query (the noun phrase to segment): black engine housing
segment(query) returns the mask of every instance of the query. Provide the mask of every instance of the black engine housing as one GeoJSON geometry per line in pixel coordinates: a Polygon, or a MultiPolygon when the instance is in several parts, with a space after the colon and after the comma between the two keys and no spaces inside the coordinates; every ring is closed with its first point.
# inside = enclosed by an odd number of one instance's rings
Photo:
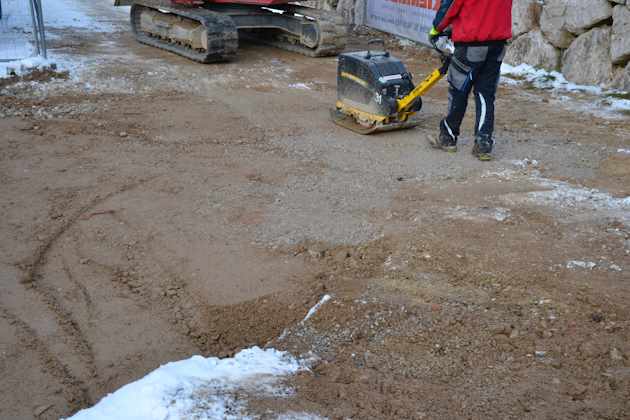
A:
{"type": "MultiPolygon", "coordinates": [[[[392,56],[387,52],[359,51],[341,54],[338,58],[337,87],[338,100],[351,107],[369,113],[382,116],[392,116],[396,114],[398,109],[397,100],[402,98],[411,92],[414,87],[412,80],[412,76],[400,60],[392,56]]],[[[419,111],[421,107],[421,101],[419,97],[410,111],[419,111]]]]}

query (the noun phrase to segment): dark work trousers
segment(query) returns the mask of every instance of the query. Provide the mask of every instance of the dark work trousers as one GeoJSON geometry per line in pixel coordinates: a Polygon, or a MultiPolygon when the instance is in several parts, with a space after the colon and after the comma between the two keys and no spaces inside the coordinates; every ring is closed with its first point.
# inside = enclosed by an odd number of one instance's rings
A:
{"type": "Polygon", "coordinates": [[[444,121],[449,134],[456,138],[460,133],[460,127],[467,108],[469,94],[472,88],[475,97],[476,107],[476,115],[475,136],[486,136],[491,140],[494,127],[494,103],[500,75],[500,68],[505,52],[505,41],[487,43],[486,45],[456,44],[454,54],[448,71],[449,91],[449,101],[448,114],[444,121]]]}

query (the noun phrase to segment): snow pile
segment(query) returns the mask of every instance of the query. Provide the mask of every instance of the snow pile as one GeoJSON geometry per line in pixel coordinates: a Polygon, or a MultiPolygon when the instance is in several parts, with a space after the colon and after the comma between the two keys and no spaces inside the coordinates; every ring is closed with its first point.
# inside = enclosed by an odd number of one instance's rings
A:
{"type": "MultiPolygon", "coordinates": [[[[71,420],[103,420],[107,419],[126,420],[155,419],[170,420],[196,418],[205,419],[237,419],[248,418],[246,414],[246,395],[252,395],[256,397],[286,397],[292,394],[292,390],[280,384],[282,379],[299,371],[305,369],[304,365],[287,353],[271,349],[264,350],[254,347],[240,352],[232,358],[223,359],[194,356],[190,359],[169,363],[160,367],[143,378],[127,385],[105,397],[93,407],[82,410],[73,416],[71,420]]],[[[292,418],[315,418],[314,416],[304,413],[284,413],[292,418]]]]}
{"type": "Polygon", "coordinates": [[[626,111],[630,110],[630,99],[623,99],[623,92],[615,90],[608,90],[598,86],[594,86],[580,85],[569,82],[561,73],[554,71],[548,71],[543,69],[539,69],[526,64],[521,64],[515,67],[504,62],[501,67],[501,72],[503,81],[509,84],[519,84],[521,81],[512,79],[509,76],[524,80],[532,84],[535,88],[563,92],[572,92],[583,93],[599,97],[598,105],[589,104],[594,107],[601,106],[607,106],[616,111],[626,111]]]}
{"type": "Polygon", "coordinates": [[[589,261],[572,260],[567,262],[566,267],[566,268],[571,269],[579,268],[591,270],[597,266],[597,264],[593,262],[589,261]]]}

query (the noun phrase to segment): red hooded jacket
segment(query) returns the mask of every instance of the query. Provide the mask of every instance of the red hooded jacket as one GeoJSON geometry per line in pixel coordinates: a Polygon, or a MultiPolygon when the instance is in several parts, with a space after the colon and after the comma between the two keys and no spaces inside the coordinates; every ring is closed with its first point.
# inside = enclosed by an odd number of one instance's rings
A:
{"type": "Polygon", "coordinates": [[[433,23],[438,32],[443,32],[448,26],[452,26],[452,41],[458,43],[481,43],[491,41],[503,41],[511,38],[512,34],[512,0],[442,0],[440,6],[433,23]]]}

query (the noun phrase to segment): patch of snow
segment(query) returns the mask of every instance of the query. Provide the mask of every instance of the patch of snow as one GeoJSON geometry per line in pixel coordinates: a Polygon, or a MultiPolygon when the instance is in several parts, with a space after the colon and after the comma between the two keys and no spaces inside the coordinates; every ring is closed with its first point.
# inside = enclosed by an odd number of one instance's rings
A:
{"type": "Polygon", "coordinates": [[[554,180],[542,177],[537,169],[525,174],[508,169],[497,171],[489,171],[482,174],[482,178],[495,177],[501,180],[525,179],[538,185],[542,190],[523,193],[510,193],[501,197],[510,204],[526,201],[561,209],[570,210],[575,217],[576,211],[587,212],[598,212],[602,216],[614,217],[624,223],[630,223],[630,196],[620,198],[614,197],[609,193],[594,189],[572,185],[567,182],[554,180]]]}
{"type": "Polygon", "coordinates": [[[615,198],[608,193],[593,189],[581,187],[575,187],[566,182],[551,180],[543,178],[537,178],[538,182],[543,186],[551,189],[547,191],[535,191],[527,194],[532,200],[541,203],[551,205],[559,204],[564,207],[572,208],[579,207],[584,207],[595,210],[603,210],[607,209],[616,210],[630,210],[630,197],[620,198],[615,198]]]}
{"type": "Polygon", "coordinates": [[[47,28],[71,28],[77,30],[88,30],[92,32],[110,32],[116,29],[117,23],[119,27],[120,18],[128,19],[129,7],[114,7],[112,2],[102,2],[105,4],[90,5],[80,1],[74,0],[46,0],[42,2],[44,23],[47,28]]]}
{"type": "Polygon", "coordinates": [[[602,87],[594,86],[580,85],[568,82],[562,74],[556,71],[550,71],[536,68],[527,64],[521,64],[517,66],[513,66],[502,62],[501,71],[501,76],[514,76],[522,78],[528,82],[532,83],[534,87],[542,89],[552,89],[573,92],[585,92],[597,95],[601,94],[603,91],[602,87]]]}
{"type": "MultiPolygon", "coordinates": [[[[630,111],[630,100],[615,97],[615,94],[624,93],[618,90],[606,89],[600,86],[581,85],[570,82],[560,73],[556,71],[548,71],[543,69],[539,69],[526,64],[521,64],[517,66],[513,66],[506,63],[502,63],[501,70],[502,80],[505,84],[512,85],[519,85],[524,81],[529,83],[535,88],[554,91],[554,93],[565,92],[578,93],[590,95],[590,98],[585,102],[580,104],[578,100],[573,101],[575,106],[589,112],[604,116],[609,115],[601,109],[615,111],[630,111]],[[593,101],[593,96],[597,97],[597,100],[593,101]],[[510,76],[518,78],[513,80],[510,76]]],[[[558,99],[564,103],[573,99],[566,96],[558,95],[558,99]]]]}
{"type": "Polygon", "coordinates": [[[309,84],[301,83],[302,82],[298,83],[289,84],[289,88],[304,90],[311,90],[311,87],[307,85],[309,84]]]}
{"type": "Polygon", "coordinates": [[[453,208],[447,209],[445,213],[445,217],[455,219],[470,220],[474,221],[479,220],[492,220],[502,222],[506,220],[510,217],[510,209],[499,207],[496,208],[490,207],[468,208],[459,206],[453,208]]]}
{"type": "MultiPolygon", "coordinates": [[[[49,49],[48,60],[35,56],[36,52],[33,45],[32,22],[29,9],[25,1],[4,1],[3,6],[3,17],[0,21],[0,78],[16,75],[20,76],[34,70],[56,65],[60,70],[74,72],[80,65],[88,60],[84,58],[71,57],[59,54],[49,49]]],[[[122,7],[114,8],[111,3],[103,4],[88,4],[75,0],[45,0],[42,4],[47,39],[51,39],[57,36],[51,29],[69,29],[94,32],[111,32],[126,24],[129,7],[122,7]]]]}
{"type": "Polygon", "coordinates": [[[301,323],[305,322],[315,314],[321,307],[323,305],[327,302],[332,298],[330,295],[326,294],[321,298],[319,302],[310,309],[301,323]]]}
{"type": "Polygon", "coordinates": [[[621,272],[623,271],[622,267],[616,264],[612,264],[609,266],[610,270],[614,271],[621,272]]]}
{"type": "Polygon", "coordinates": [[[566,265],[566,268],[571,269],[582,268],[591,270],[597,266],[597,264],[593,262],[589,261],[569,260],[566,265]]]}
{"type": "Polygon", "coordinates": [[[538,160],[525,158],[525,159],[518,160],[514,160],[510,161],[510,163],[517,167],[525,169],[531,166],[532,167],[538,167],[540,162],[536,161],[538,160]]]}
{"type": "Polygon", "coordinates": [[[42,57],[36,56],[12,61],[0,62],[0,78],[15,76],[21,76],[37,69],[51,68],[56,67],[56,63],[52,60],[47,60],[42,57]]]}
{"type": "MultiPolygon", "coordinates": [[[[249,418],[246,413],[248,394],[255,398],[266,397],[280,398],[290,396],[293,391],[280,384],[281,379],[307,368],[303,364],[287,353],[272,349],[262,350],[258,346],[241,351],[232,358],[223,359],[194,356],[189,359],[165,364],[139,380],[124,386],[118,390],[102,399],[95,406],[80,411],[69,419],[76,420],[95,420],[186,419],[193,418],[208,419],[212,418],[233,419],[249,418]]],[[[297,413],[298,418],[308,419],[317,418],[306,413],[297,413]]],[[[292,413],[281,414],[279,418],[291,418],[292,413]]]]}

